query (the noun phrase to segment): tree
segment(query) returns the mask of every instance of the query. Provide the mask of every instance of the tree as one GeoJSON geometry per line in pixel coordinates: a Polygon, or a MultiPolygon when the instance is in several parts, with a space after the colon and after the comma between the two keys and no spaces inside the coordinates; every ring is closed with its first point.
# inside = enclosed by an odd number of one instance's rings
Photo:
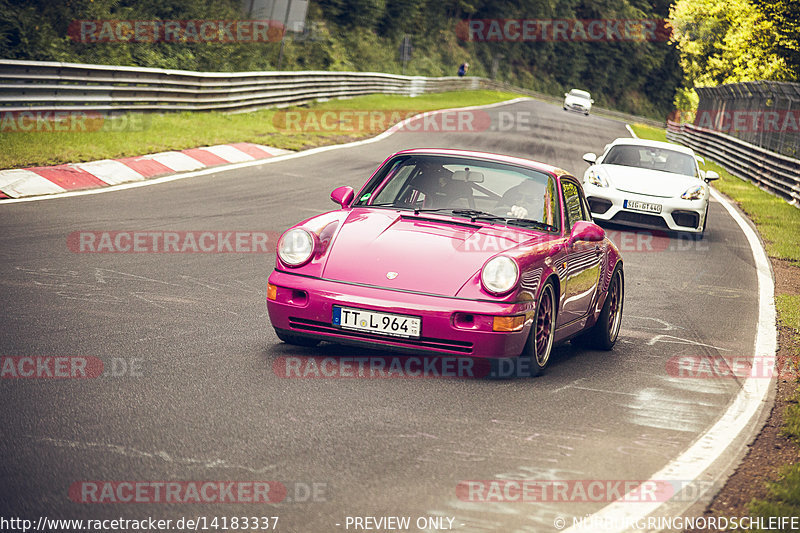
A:
{"type": "MultiPolygon", "coordinates": [[[[315,0],[308,6],[308,26],[315,28],[313,35],[299,37],[292,34],[285,42],[283,67],[289,70],[366,70],[399,73],[402,67],[396,56],[402,34],[410,34],[415,50],[408,67],[408,74],[433,76],[454,75],[459,64],[468,60],[472,76],[489,76],[493,62],[499,61],[498,78],[516,85],[557,95],[573,87],[584,87],[591,91],[598,104],[636,113],[663,116],[669,111],[681,73],[675,52],[666,42],[569,42],[546,40],[475,42],[460,38],[457,29],[469,19],[562,19],[664,19],[669,0],[443,0],[315,0]]],[[[248,17],[241,0],[5,0],[0,0],[0,57],[207,71],[271,70],[277,61],[278,43],[160,42],[84,42],[69,37],[69,26],[76,21],[184,20],[234,20],[248,17]]]]}
{"type": "Polygon", "coordinates": [[[791,71],[786,62],[775,50],[775,22],[769,19],[749,0],[677,0],[670,12],[670,23],[674,31],[672,39],[680,53],[680,60],[687,86],[702,86],[758,80],[780,80],[791,78],[791,71]]]}
{"type": "Polygon", "coordinates": [[[787,68],[790,72],[788,76],[796,81],[800,81],[800,0],[754,0],[755,4],[773,24],[773,30],[775,34],[775,41],[774,50],[785,62],[787,68]]]}

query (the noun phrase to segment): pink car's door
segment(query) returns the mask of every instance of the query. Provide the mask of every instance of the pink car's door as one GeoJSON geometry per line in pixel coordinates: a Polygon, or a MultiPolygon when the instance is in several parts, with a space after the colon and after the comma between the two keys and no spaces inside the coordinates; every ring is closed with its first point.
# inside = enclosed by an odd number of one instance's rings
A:
{"type": "MultiPolygon", "coordinates": [[[[597,289],[601,267],[601,243],[577,240],[568,245],[567,249],[565,274],[562,283],[562,299],[563,305],[558,322],[562,326],[587,315],[597,289]]],[[[578,185],[570,180],[562,180],[562,187],[565,210],[565,228],[568,236],[575,223],[581,220],[592,221],[578,185]]]]}

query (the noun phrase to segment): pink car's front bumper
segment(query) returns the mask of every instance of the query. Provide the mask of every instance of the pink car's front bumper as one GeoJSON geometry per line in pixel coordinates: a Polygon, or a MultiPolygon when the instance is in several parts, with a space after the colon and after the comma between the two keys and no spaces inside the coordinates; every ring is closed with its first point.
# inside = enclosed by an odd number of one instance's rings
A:
{"type": "Polygon", "coordinates": [[[268,282],[278,288],[275,300],[267,300],[269,316],[274,328],[294,335],[307,336],[338,343],[360,345],[372,348],[416,352],[423,351],[486,358],[518,357],[523,349],[531,326],[533,302],[509,303],[462,299],[378,288],[301,276],[274,270],[268,282]],[[421,338],[401,338],[341,329],[332,324],[333,305],[338,305],[382,312],[422,317],[421,338]],[[493,317],[518,315],[527,314],[523,329],[512,332],[493,332],[493,317]]]}

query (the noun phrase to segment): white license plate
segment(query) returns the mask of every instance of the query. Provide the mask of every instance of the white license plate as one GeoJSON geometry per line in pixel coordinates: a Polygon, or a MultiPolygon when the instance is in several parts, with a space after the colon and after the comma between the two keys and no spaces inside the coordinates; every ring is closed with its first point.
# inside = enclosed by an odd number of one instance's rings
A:
{"type": "Polygon", "coordinates": [[[332,324],[342,328],[399,337],[412,338],[420,338],[421,318],[410,316],[370,311],[348,307],[334,306],[332,324]]]}
{"type": "Polygon", "coordinates": [[[662,209],[662,205],[650,203],[634,200],[625,200],[623,206],[623,207],[627,209],[648,212],[657,213],[661,213],[662,209]]]}

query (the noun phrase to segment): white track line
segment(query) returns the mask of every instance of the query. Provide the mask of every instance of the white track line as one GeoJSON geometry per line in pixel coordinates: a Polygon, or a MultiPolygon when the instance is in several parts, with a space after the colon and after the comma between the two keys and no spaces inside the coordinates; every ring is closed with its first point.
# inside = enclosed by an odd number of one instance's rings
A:
{"type": "Polygon", "coordinates": [[[43,196],[9,199],[0,200],[0,206],[14,203],[38,201],[106,193],[153,185],[199,176],[212,174],[254,166],[268,164],[289,159],[303,157],[326,151],[353,147],[380,141],[390,136],[400,129],[400,126],[427,114],[441,113],[458,110],[485,109],[513,104],[532,99],[527,97],[522,97],[501,102],[484,105],[428,111],[409,118],[378,135],[371,138],[343,144],[326,146],[266,159],[220,166],[142,181],[117,185],[95,189],[54,194],[43,196]]]}

